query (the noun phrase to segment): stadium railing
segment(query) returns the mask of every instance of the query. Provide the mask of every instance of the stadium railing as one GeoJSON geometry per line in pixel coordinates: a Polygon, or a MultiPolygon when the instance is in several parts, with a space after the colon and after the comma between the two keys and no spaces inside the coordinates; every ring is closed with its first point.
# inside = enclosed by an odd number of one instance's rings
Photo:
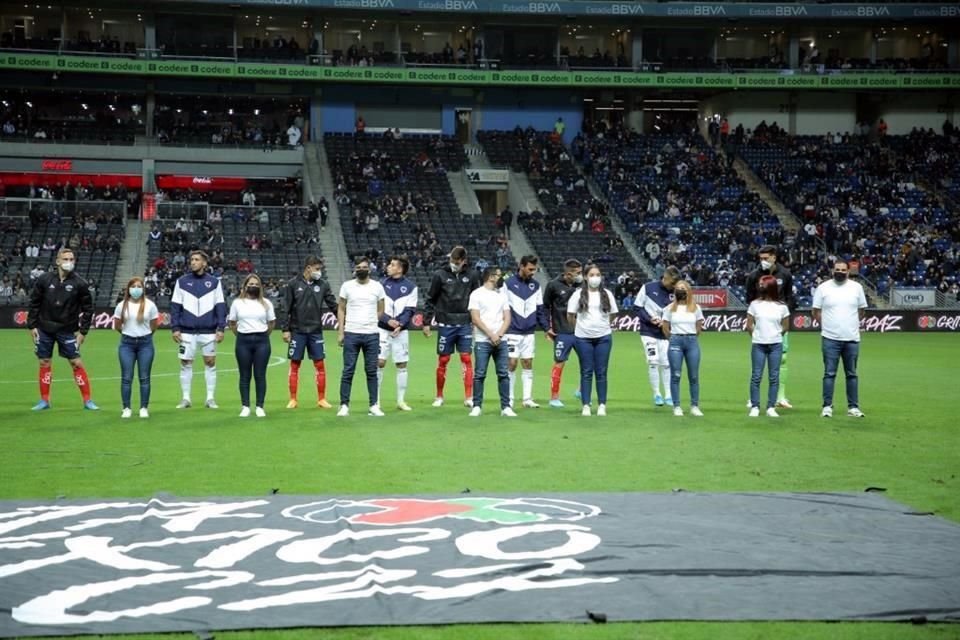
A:
{"type": "Polygon", "coordinates": [[[32,211],[50,212],[56,210],[64,217],[73,217],[77,215],[104,213],[111,215],[119,215],[125,225],[128,203],[124,200],[55,200],[39,198],[3,197],[0,201],[0,216],[15,217],[28,217],[32,211]]]}
{"type": "Polygon", "coordinates": [[[295,207],[226,204],[203,201],[157,201],[155,221],[168,222],[174,222],[180,219],[205,222],[209,219],[210,209],[222,209],[223,220],[232,219],[237,212],[243,212],[245,220],[256,221],[257,216],[264,211],[270,214],[271,221],[275,219],[274,214],[282,215],[285,211],[293,211],[304,218],[308,212],[310,207],[300,206],[295,207]]]}

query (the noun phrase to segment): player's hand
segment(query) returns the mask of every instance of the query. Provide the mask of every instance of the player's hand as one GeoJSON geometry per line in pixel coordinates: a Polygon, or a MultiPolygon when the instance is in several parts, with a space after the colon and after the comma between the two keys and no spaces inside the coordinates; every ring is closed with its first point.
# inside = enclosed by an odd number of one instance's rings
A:
{"type": "Polygon", "coordinates": [[[395,338],[399,336],[402,330],[398,325],[391,333],[390,332],[391,337],[395,338]]]}
{"type": "Polygon", "coordinates": [[[431,336],[431,330],[429,325],[424,325],[423,330],[423,335],[428,338],[431,336]]]}
{"type": "Polygon", "coordinates": [[[390,319],[387,324],[391,327],[391,328],[396,329],[400,327],[400,323],[395,319],[390,319]]]}
{"type": "Polygon", "coordinates": [[[545,335],[548,341],[552,342],[555,340],[557,333],[551,329],[545,332],[545,335]]]}
{"type": "Polygon", "coordinates": [[[76,339],[78,348],[84,343],[86,336],[83,334],[79,332],[75,334],[76,339]]]}
{"type": "Polygon", "coordinates": [[[32,338],[34,342],[38,342],[39,338],[39,332],[37,328],[34,328],[30,330],[32,338]]]}
{"type": "Polygon", "coordinates": [[[173,331],[171,335],[172,339],[174,342],[179,344],[181,341],[181,332],[177,331],[173,331]]]}
{"type": "Polygon", "coordinates": [[[342,347],[343,346],[345,341],[345,337],[344,332],[340,331],[338,334],[337,338],[338,346],[342,347]]]}
{"type": "Polygon", "coordinates": [[[660,327],[662,324],[662,319],[658,317],[652,317],[651,319],[651,323],[655,326],[660,327]]]}
{"type": "Polygon", "coordinates": [[[288,343],[290,342],[291,338],[291,332],[285,331],[283,332],[282,333],[282,338],[283,342],[288,343]]]}
{"type": "Polygon", "coordinates": [[[215,334],[215,340],[217,343],[221,343],[223,341],[224,337],[224,332],[222,331],[217,331],[215,334]]]}

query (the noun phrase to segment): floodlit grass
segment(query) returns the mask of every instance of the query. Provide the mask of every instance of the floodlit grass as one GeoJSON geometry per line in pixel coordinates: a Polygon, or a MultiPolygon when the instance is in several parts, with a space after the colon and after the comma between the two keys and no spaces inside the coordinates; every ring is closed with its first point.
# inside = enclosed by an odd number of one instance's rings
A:
{"type": "MultiPolygon", "coordinates": [[[[174,410],[179,397],[178,364],[168,332],[158,333],[150,420],[120,420],[117,333],[95,332],[82,350],[100,413],[84,412],[65,360],[54,361],[53,409],[37,415],[28,411],[37,398],[36,365],[27,331],[2,331],[0,337],[4,356],[0,379],[0,499],[142,497],[164,492],[183,496],[291,494],[455,494],[467,488],[474,492],[660,492],[680,488],[699,491],[860,491],[869,486],[887,487],[889,498],[960,521],[960,432],[957,428],[959,340],[947,334],[865,335],[861,353],[861,406],[868,416],[864,421],[846,418],[842,380],[838,380],[837,418],[819,418],[821,362],[817,335],[792,335],[788,392],[795,407],[779,420],[746,418],[750,343],[747,335],[711,334],[702,337],[702,419],[676,417],[652,404],[638,335],[615,335],[608,418],[581,418],[572,393],[577,381],[576,356],[572,356],[564,378],[565,410],[547,409],[551,357],[548,343],[539,342],[534,396],[545,405],[511,420],[498,417],[494,376],[488,377],[488,416],[467,420],[457,368],[451,363],[446,407],[434,410],[434,340],[413,334],[409,402],[415,410],[407,415],[394,410],[394,369],[388,367],[383,394],[384,420],[366,417],[366,387],[360,375],[355,379],[351,418],[335,419],[333,411],[316,410],[311,367],[301,372],[300,410],[287,411],[285,349],[276,334],[265,419],[240,419],[232,338],[220,347],[217,411],[202,409],[202,374],[198,365],[192,410],[174,410]]],[[[254,636],[286,640],[320,636],[339,639],[596,638],[958,638],[960,627],[945,625],[762,623],[653,623],[596,625],[510,625],[270,631],[228,634],[238,640],[254,636]]],[[[337,405],[341,357],[331,333],[328,340],[328,399],[337,405]]]]}

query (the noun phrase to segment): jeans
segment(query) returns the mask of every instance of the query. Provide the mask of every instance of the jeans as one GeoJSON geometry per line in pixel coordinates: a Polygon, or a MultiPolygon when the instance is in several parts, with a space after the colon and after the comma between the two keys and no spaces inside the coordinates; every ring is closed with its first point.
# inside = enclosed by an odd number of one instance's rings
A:
{"type": "Polygon", "coordinates": [[[378,391],[377,368],[379,353],[379,332],[370,334],[345,333],[343,349],[343,366],[340,389],[340,405],[349,405],[352,388],[352,382],[360,352],[363,351],[364,363],[370,406],[377,404],[378,391]]]}
{"type": "Polygon", "coordinates": [[[671,395],[675,407],[679,407],[681,403],[679,390],[683,364],[686,360],[687,368],[687,376],[690,389],[691,406],[699,406],[700,393],[699,372],[701,354],[698,340],[696,335],[671,335],[668,356],[671,372],[671,395]]]}
{"type": "Polygon", "coordinates": [[[262,408],[264,404],[266,391],[266,371],[271,353],[271,347],[269,336],[265,333],[238,334],[235,347],[235,353],[239,371],[239,389],[242,406],[249,408],[251,376],[255,380],[256,388],[256,406],[262,408]]]}
{"type": "Polygon", "coordinates": [[[155,352],[152,335],[137,337],[122,335],[118,350],[118,354],[121,367],[121,396],[123,408],[130,408],[131,404],[132,386],[135,363],[138,369],[140,389],[140,408],[148,408],[151,389],[151,371],[155,352]]]}
{"type": "Polygon", "coordinates": [[[509,406],[509,383],[508,360],[509,347],[506,340],[502,339],[498,346],[488,342],[475,341],[475,356],[473,386],[473,407],[482,407],[485,381],[489,359],[493,357],[498,383],[498,389],[501,410],[509,406]]]}
{"type": "Polygon", "coordinates": [[[580,363],[581,377],[580,385],[581,401],[584,405],[590,405],[593,383],[595,377],[598,404],[607,404],[607,374],[612,344],[612,335],[608,335],[597,338],[586,338],[576,337],[574,346],[580,363]]]}
{"type": "Polygon", "coordinates": [[[769,384],[767,404],[767,408],[775,407],[779,388],[780,368],[783,355],[783,343],[763,344],[753,343],[751,352],[752,372],[750,386],[750,399],[752,407],[759,407],[760,393],[760,385],[765,364],[768,370],[769,384]]]}
{"type": "Polygon", "coordinates": [[[824,372],[822,392],[823,396],[823,407],[832,406],[836,376],[840,359],[842,358],[846,381],[846,391],[848,408],[859,407],[857,366],[860,343],[855,341],[839,341],[823,337],[822,342],[822,353],[824,365],[824,372]]]}

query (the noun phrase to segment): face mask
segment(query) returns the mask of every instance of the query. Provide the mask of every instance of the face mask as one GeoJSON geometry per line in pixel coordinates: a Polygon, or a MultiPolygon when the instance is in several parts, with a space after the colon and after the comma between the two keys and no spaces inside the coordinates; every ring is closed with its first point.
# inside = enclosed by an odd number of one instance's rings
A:
{"type": "Polygon", "coordinates": [[[833,275],[834,281],[838,283],[842,283],[846,281],[849,275],[845,272],[841,272],[837,271],[833,275]]]}
{"type": "Polygon", "coordinates": [[[503,277],[499,277],[496,282],[495,287],[496,288],[498,289],[503,287],[504,283],[504,279],[503,277]]]}
{"type": "Polygon", "coordinates": [[[259,297],[261,290],[260,286],[248,286],[246,290],[248,294],[252,297],[259,297]]]}
{"type": "Polygon", "coordinates": [[[356,272],[356,276],[358,280],[366,280],[369,276],[370,273],[369,270],[357,270],[356,272]]]}
{"type": "Polygon", "coordinates": [[[680,290],[675,292],[675,297],[677,301],[682,302],[686,300],[687,298],[687,294],[686,290],[680,290]]]}
{"type": "Polygon", "coordinates": [[[594,289],[599,288],[602,281],[601,276],[590,276],[588,279],[588,283],[589,287],[594,289]]]}
{"type": "Polygon", "coordinates": [[[576,274],[573,278],[573,283],[578,284],[582,284],[584,278],[583,277],[582,273],[578,273],[580,274],[576,274]]]}
{"type": "Polygon", "coordinates": [[[75,267],[75,262],[71,261],[65,261],[61,263],[60,268],[64,271],[68,273],[72,272],[75,267]]]}
{"type": "Polygon", "coordinates": [[[453,273],[457,273],[461,270],[461,266],[455,263],[450,262],[449,265],[450,268],[453,273]]]}
{"type": "Polygon", "coordinates": [[[760,264],[762,269],[765,270],[769,270],[772,268],[773,264],[772,262],[765,260],[761,260],[760,264]]]}
{"type": "Polygon", "coordinates": [[[143,294],[143,289],[140,287],[131,287],[129,290],[129,294],[131,298],[136,299],[134,300],[141,298],[143,294]]]}
{"type": "Polygon", "coordinates": [[[322,271],[313,271],[310,276],[313,281],[321,280],[322,276],[322,271]]]}

